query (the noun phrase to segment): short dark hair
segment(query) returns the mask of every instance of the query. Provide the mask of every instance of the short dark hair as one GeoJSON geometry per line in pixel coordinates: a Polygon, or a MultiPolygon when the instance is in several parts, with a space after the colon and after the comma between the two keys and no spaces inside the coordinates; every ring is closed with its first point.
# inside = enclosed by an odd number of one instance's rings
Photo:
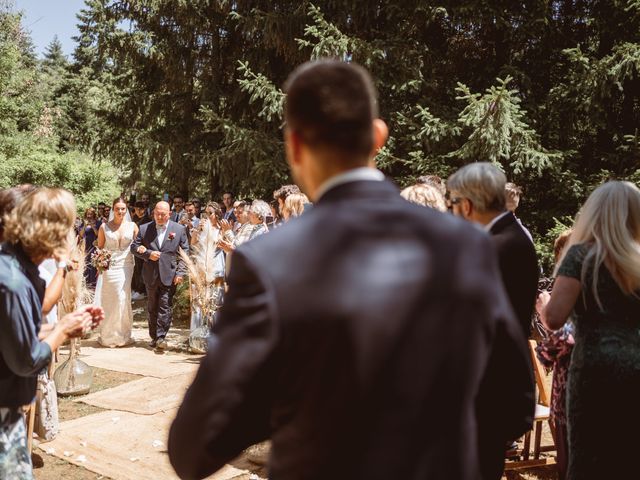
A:
{"type": "Polygon", "coordinates": [[[180,194],[177,194],[173,196],[172,200],[175,202],[175,199],[178,198],[182,200],[184,200],[184,196],[180,194]]]}
{"type": "Polygon", "coordinates": [[[134,208],[146,208],[146,205],[144,201],[136,201],[134,205],[134,208]]]}
{"type": "Polygon", "coordinates": [[[189,202],[186,202],[184,206],[185,206],[185,208],[189,206],[194,206],[194,203],[191,201],[187,201],[189,202]]]}
{"type": "Polygon", "coordinates": [[[278,189],[274,191],[273,196],[274,199],[279,199],[283,201],[291,194],[297,194],[301,193],[301,192],[298,186],[294,184],[284,185],[278,189]]]}
{"type": "Polygon", "coordinates": [[[287,127],[301,137],[302,141],[312,147],[324,147],[361,160],[368,157],[373,148],[373,137],[372,122],[378,116],[377,95],[372,79],[366,70],[358,65],[334,60],[320,60],[303,64],[292,73],[285,84],[284,89],[287,94],[284,112],[287,127]]]}

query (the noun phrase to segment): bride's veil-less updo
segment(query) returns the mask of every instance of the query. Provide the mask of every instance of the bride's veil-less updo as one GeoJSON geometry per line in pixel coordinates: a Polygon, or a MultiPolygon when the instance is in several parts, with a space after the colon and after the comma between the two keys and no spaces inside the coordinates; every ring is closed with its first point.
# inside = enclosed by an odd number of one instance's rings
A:
{"type": "Polygon", "coordinates": [[[126,209],[125,218],[124,216],[124,221],[131,222],[132,220],[127,204],[126,200],[122,197],[117,198],[113,200],[108,220],[110,222],[114,219],[115,215],[115,205],[119,203],[121,203],[125,205],[126,209]]]}

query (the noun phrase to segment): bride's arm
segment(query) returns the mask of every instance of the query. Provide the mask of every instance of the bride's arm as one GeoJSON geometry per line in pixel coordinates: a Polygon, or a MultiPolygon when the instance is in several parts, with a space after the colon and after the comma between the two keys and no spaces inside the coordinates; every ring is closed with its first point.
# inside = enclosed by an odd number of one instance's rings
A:
{"type": "Polygon", "coordinates": [[[102,224],[98,230],[98,234],[97,247],[100,249],[104,248],[106,241],[104,230],[104,224],[102,224]]]}

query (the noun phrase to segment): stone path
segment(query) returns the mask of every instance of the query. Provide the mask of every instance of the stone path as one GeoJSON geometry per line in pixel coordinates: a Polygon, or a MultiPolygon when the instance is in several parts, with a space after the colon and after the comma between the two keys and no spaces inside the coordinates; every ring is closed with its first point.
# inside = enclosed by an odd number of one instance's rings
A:
{"type": "MultiPolygon", "coordinates": [[[[160,354],[147,346],[147,334],[144,328],[136,328],[133,333],[137,343],[130,347],[112,349],[99,347],[95,339],[85,340],[81,349],[81,359],[90,365],[105,369],[136,374],[144,377],[75,400],[108,410],[61,423],[60,432],[56,439],[38,446],[46,454],[55,456],[108,478],[119,480],[137,479],[178,479],[171,467],[166,450],[168,430],[183,396],[197,369],[201,356],[182,353],[187,332],[175,329],[169,339],[169,351],[160,354]]],[[[209,478],[216,480],[244,480],[261,478],[247,470],[228,465],[209,478]]]]}

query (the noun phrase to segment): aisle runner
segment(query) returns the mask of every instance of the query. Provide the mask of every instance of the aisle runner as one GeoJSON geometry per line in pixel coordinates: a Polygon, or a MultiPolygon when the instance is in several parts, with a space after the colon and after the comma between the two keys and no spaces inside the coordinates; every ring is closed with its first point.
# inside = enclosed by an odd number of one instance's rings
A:
{"type": "Polygon", "coordinates": [[[149,347],[136,346],[113,349],[109,348],[88,346],[92,343],[87,344],[83,342],[80,357],[83,361],[92,366],[104,369],[135,374],[149,377],[166,378],[182,374],[193,374],[198,368],[201,356],[179,354],[170,352],[162,354],[154,353],[149,347]]]}
{"type": "Polygon", "coordinates": [[[116,387],[90,394],[74,401],[81,402],[106,409],[119,410],[144,415],[150,415],[176,408],[180,405],[187,389],[195,375],[191,373],[162,379],[149,377],[125,383],[116,387]]]}
{"type": "MultiPolygon", "coordinates": [[[[97,473],[116,480],[141,480],[178,479],[170,465],[166,451],[166,438],[169,426],[176,413],[175,409],[153,415],[136,415],[131,413],[112,410],[87,416],[61,423],[60,434],[58,438],[39,447],[43,451],[97,473]]],[[[251,473],[228,465],[209,478],[213,480],[249,480],[251,473]]]]}

